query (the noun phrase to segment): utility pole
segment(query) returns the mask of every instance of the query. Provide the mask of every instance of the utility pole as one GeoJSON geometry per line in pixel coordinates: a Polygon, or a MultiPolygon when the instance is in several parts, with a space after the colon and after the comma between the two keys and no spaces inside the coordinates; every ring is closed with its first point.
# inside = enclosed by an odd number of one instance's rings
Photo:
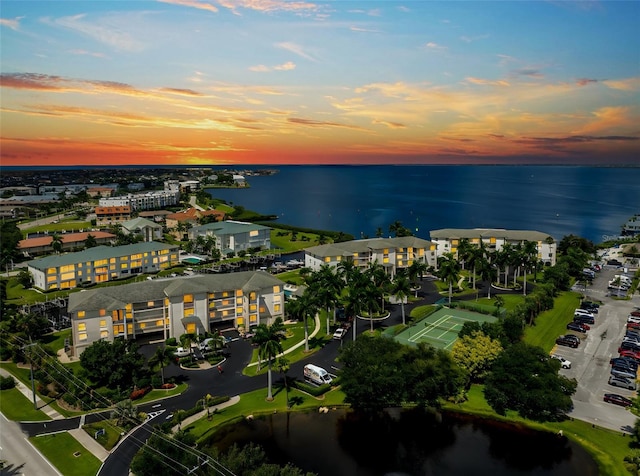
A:
{"type": "MultiPolygon", "coordinates": [[[[34,408],[35,410],[39,410],[38,409],[36,401],[36,396],[34,376],[33,367],[33,360],[30,354],[28,357],[29,358],[30,368],[30,375],[32,395],[34,408]]],[[[23,348],[24,349],[26,354],[26,349],[38,344],[31,342],[31,337],[30,340],[30,344],[24,346],[23,348]]]]}

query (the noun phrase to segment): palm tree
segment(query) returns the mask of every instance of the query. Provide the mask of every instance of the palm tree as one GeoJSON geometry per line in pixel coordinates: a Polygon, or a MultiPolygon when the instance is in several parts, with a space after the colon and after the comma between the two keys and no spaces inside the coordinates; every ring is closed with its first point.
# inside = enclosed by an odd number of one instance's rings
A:
{"type": "Polygon", "coordinates": [[[334,312],[334,322],[335,320],[335,307],[343,284],[340,278],[333,270],[331,266],[323,264],[317,272],[312,273],[306,281],[311,291],[315,296],[317,304],[326,309],[326,333],[330,334],[330,326],[329,321],[330,309],[333,308],[334,312]]]}
{"type": "Polygon", "coordinates": [[[283,349],[280,341],[284,338],[284,325],[281,317],[278,317],[270,326],[263,324],[258,325],[253,340],[259,347],[258,351],[259,361],[266,360],[268,365],[268,393],[267,400],[273,400],[272,389],[272,365],[273,359],[283,352],[283,349]]]}
{"type": "Polygon", "coordinates": [[[311,289],[308,287],[304,290],[303,294],[296,299],[297,303],[296,306],[299,306],[299,312],[304,324],[305,342],[305,352],[309,353],[309,343],[308,320],[309,317],[315,317],[317,312],[318,304],[317,297],[311,289]]]}
{"type": "Polygon", "coordinates": [[[389,226],[389,232],[394,234],[395,237],[399,236],[399,234],[404,227],[403,226],[401,221],[396,220],[391,224],[389,226]]]}
{"type": "Polygon", "coordinates": [[[53,250],[56,254],[60,254],[62,250],[63,244],[62,238],[59,234],[54,234],[52,238],[52,240],[51,245],[53,250]]]}
{"type": "Polygon", "coordinates": [[[289,361],[284,357],[280,357],[276,362],[276,367],[277,371],[283,375],[286,395],[286,403],[287,409],[289,408],[288,385],[288,381],[287,372],[289,371],[290,367],[289,361]]]}
{"type": "Polygon", "coordinates": [[[524,266],[524,280],[523,295],[526,295],[527,281],[527,270],[534,266],[534,270],[535,269],[538,256],[537,242],[525,241],[523,246],[524,266]]]}
{"type": "Polygon", "coordinates": [[[353,316],[353,340],[355,341],[357,333],[357,323],[358,315],[360,315],[365,296],[364,290],[368,283],[366,277],[359,273],[352,275],[352,279],[347,284],[347,291],[343,303],[348,316],[353,316]]]}
{"type": "Polygon", "coordinates": [[[411,288],[408,278],[403,274],[397,275],[392,284],[391,291],[395,298],[400,301],[402,314],[402,324],[405,325],[405,300],[411,292],[411,288]]]}
{"type": "Polygon", "coordinates": [[[451,305],[453,283],[458,281],[461,268],[460,265],[452,253],[445,253],[439,261],[439,269],[438,274],[441,280],[448,284],[449,290],[449,305],[451,305]]]}
{"type": "Polygon", "coordinates": [[[150,358],[149,363],[152,367],[159,365],[161,371],[162,385],[166,384],[165,383],[164,374],[164,368],[172,362],[173,354],[171,350],[164,346],[156,348],[155,354],[150,358]]]}
{"type": "Polygon", "coordinates": [[[415,259],[407,269],[407,275],[411,283],[411,287],[415,289],[415,297],[417,297],[417,294],[420,287],[418,279],[422,280],[422,275],[427,271],[427,267],[426,263],[415,259]]]}
{"type": "Polygon", "coordinates": [[[370,264],[369,268],[367,270],[367,274],[371,280],[374,286],[378,289],[381,299],[381,308],[384,312],[384,298],[385,290],[388,288],[391,281],[389,276],[383,266],[376,262],[370,264]]]}

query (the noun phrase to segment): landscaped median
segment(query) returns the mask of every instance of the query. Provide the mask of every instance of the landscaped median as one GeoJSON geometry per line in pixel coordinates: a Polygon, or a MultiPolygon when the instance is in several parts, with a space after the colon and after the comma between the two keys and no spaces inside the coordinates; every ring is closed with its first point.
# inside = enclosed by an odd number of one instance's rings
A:
{"type": "Polygon", "coordinates": [[[101,465],[101,461],[96,457],[72,436],[67,432],[61,432],[58,433],[32,437],[28,439],[58,471],[65,476],[79,476],[96,475],[101,465]]]}

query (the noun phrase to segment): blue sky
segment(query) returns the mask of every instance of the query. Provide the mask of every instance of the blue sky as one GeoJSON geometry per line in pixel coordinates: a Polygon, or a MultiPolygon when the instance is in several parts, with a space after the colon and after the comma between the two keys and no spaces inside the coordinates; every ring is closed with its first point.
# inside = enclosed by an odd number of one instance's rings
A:
{"type": "Polygon", "coordinates": [[[1,13],[2,163],[7,165],[132,163],[217,164],[266,163],[640,163],[639,129],[640,51],[640,1],[579,1],[465,1],[293,2],[277,0],[167,1],[3,1],[1,13]]]}

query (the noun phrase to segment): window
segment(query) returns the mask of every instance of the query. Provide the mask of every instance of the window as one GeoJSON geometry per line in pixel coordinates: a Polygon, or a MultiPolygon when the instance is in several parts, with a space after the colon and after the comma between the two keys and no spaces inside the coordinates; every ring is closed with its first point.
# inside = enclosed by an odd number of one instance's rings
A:
{"type": "Polygon", "coordinates": [[[273,285],[273,293],[280,293],[281,289],[280,291],[280,287],[279,285],[275,285],[274,287],[273,285]]]}
{"type": "Polygon", "coordinates": [[[255,312],[257,308],[257,305],[255,304],[251,304],[249,307],[249,311],[251,312],[255,312]]]}
{"type": "Polygon", "coordinates": [[[186,327],[186,333],[191,334],[195,334],[196,330],[196,324],[194,323],[188,323],[186,327]]]}
{"type": "Polygon", "coordinates": [[[102,328],[106,327],[106,320],[100,320],[100,327],[102,328]]]}
{"type": "Polygon", "coordinates": [[[274,312],[279,313],[281,309],[281,305],[279,304],[275,304],[274,307],[274,312]]]}
{"type": "Polygon", "coordinates": [[[77,327],[77,330],[80,331],[86,331],[86,323],[79,323],[77,327]]]}
{"type": "Polygon", "coordinates": [[[106,310],[104,309],[100,309],[99,311],[99,315],[101,316],[105,316],[106,314],[106,310]]]}
{"type": "Polygon", "coordinates": [[[79,318],[84,318],[85,316],[85,311],[78,311],[77,316],[79,318]]]}
{"type": "Polygon", "coordinates": [[[163,320],[157,320],[155,324],[156,326],[161,327],[162,327],[163,323],[163,320]]]}
{"type": "Polygon", "coordinates": [[[241,315],[243,312],[243,308],[241,307],[237,307],[236,310],[236,314],[241,315]]]}
{"type": "Polygon", "coordinates": [[[100,337],[103,339],[108,338],[109,336],[109,332],[106,330],[102,330],[100,333],[100,337]]]}
{"type": "Polygon", "coordinates": [[[259,231],[257,230],[253,230],[249,232],[249,236],[252,237],[254,237],[259,235],[259,231]]]}
{"type": "Polygon", "coordinates": [[[192,308],[186,308],[185,310],[184,308],[183,316],[185,317],[194,315],[194,309],[192,308]]]}
{"type": "Polygon", "coordinates": [[[241,297],[243,296],[243,292],[240,288],[240,290],[236,290],[236,297],[241,297]]]}
{"type": "Polygon", "coordinates": [[[186,303],[193,303],[193,295],[191,294],[185,294],[183,298],[183,302],[186,303]]]}
{"type": "Polygon", "coordinates": [[[83,341],[87,340],[87,333],[85,332],[80,332],[78,335],[78,339],[79,341],[83,341]]]}

